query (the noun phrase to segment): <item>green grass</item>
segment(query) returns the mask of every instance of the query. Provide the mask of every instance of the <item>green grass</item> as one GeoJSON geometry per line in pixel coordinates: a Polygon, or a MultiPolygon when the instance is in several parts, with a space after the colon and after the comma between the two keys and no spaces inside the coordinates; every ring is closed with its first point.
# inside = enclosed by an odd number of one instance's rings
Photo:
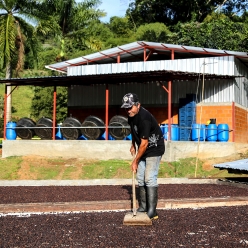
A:
{"type": "Polygon", "coordinates": [[[199,178],[213,178],[217,176],[218,177],[225,177],[230,176],[230,175],[235,176],[235,174],[230,174],[226,171],[220,171],[219,169],[215,168],[209,171],[203,170],[203,166],[202,168],[203,162],[199,159],[197,165],[197,170],[196,167],[196,158],[186,158],[184,159],[180,159],[179,161],[169,162],[165,162],[161,163],[159,171],[158,177],[163,178],[183,178],[181,177],[188,178],[195,178],[195,170],[196,172],[196,177],[199,178]]]}
{"type": "Polygon", "coordinates": [[[0,163],[0,180],[14,180],[18,179],[18,172],[21,166],[22,159],[19,157],[10,157],[6,160],[1,160],[0,163]]]}
{"type": "Polygon", "coordinates": [[[97,161],[92,164],[93,163],[87,164],[85,164],[82,168],[82,172],[80,176],[80,179],[101,179],[122,178],[130,178],[131,173],[130,168],[130,164],[128,161],[116,160],[110,160],[106,161],[97,161]]]}
{"type": "MultiPolygon", "coordinates": [[[[130,178],[132,177],[131,166],[131,161],[118,160],[96,161],[87,161],[78,159],[68,160],[60,158],[56,159],[46,159],[44,158],[29,162],[25,161],[25,167],[21,167],[24,161],[22,157],[8,157],[10,158],[0,159],[0,180],[20,180],[21,174],[25,174],[26,179],[35,180],[52,180],[60,179],[65,180],[88,179],[119,179],[130,178]]],[[[161,162],[158,175],[159,178],[195,178],[196,158],[186,158],[178,161],[170,162],[161,162]]],[[[228,173],[227,170],[220,170],[215,168],[211,168],[207,170],[203,170],[203,162],[198,159],[198,164],[196,178],[214,178],[237,177],[241,175],[228,173]]],[[[242,176],[247,176],[247,174],[243,174],[242,176]]]]}
{"type": "Polygon", "coordinates": [[[62,180],[70,180],[71,178],[71,174],[76,172],[77,170],[77,168],[73,166],[69,166],[71,167],[67,167],[64,172],[62,178],[62,180]]]}
{"type": "MultiPolygon", "coordinates": [[[[31,86],[22,86],[14,89],[12,93],[12,119],[16,120],[24,117],[30,117],[31,109],[32,99],[34,95],[33,87],[31,86]]],[[[4,98],[5,88],[4,84],[1,84],[0,87],[0,93],[4,98]]]]}
{"type": "Polygon", "coordinates": [[[39,166],[39,167],[31,165],[30,168],[30,172],[37,175],[37,180],[47,180],[56,179],[56,178],[59,174],[61,170],[61,167],[56,165],[51,165],[48,169],[47,167],[39,166]]]}

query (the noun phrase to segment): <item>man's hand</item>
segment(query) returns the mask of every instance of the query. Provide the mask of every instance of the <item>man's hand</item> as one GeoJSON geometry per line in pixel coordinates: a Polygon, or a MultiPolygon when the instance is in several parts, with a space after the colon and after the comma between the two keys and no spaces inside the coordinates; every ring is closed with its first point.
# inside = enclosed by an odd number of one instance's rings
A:
{"type": "Polygon", "coordinates": [[[131,170],[135,172],[136,172],[138,167],[138,163],[136,159],[134,159],[131,165],[131,170]]]}
{"type": "Polygon", "coordinates": [[[132,145],[130,149],[130,152],[133,157],[136,153],[136,149],[134,145],[132,145]]]}

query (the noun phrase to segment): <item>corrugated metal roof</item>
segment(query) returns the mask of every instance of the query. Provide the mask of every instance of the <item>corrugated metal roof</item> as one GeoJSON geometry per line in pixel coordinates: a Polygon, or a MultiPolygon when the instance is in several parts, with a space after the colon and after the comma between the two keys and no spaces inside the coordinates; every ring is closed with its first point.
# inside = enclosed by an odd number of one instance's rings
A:
{"type": "Polygon", "coordinates": [[[120,73],[153,72],[158,72],[169,71],[173,72],[196,73],[202,73],[212,75],[235,76],[241,76],[239,75],[235,75],[235,60],[234,56],[224,56],[220,57],[196,58],[191,59],[175,60],[163,60],[155,61],[139,62],[117,63],[111,64],[95,65],[77,66],[69,67],[67,72],[68,76],[91,75],[116,74],[120,73]],[[205,67],[203,70],[203,66],[205,67]]]}
{"type": "Polygon", "coordinates": [[[248,173],[248,159],[241,159],[243,160],[238,160],[230,162],[227,162],[219,164],[215,164],[214,167],[217,168],[222,169],[226,169],[231,172],[235,171],[239,171],[243,173],[248,173]]]}
{"type": "Polygon", "coordinates": [[[120,56],[120,62],[137,61],[144,61],[144,50],[146,51],[146,55],[149,60],[171,60],[171,51],[175,51],[174,52],[175,59],[191,58],[204,57],[232,55],[240,59],[244,64],[248,65],[248,54],[244,52],[239,52],[233,51],[204,48],[188,46],[160,43],[140,41],[135,42],[116,47],[88,55],[53,64],[44,66],[49,69],[55,70],[60,72],[67,73],[67,68],[73,66],[85,65],[94,64],[100,64],[117,63],[117,57],[120,56]]]}

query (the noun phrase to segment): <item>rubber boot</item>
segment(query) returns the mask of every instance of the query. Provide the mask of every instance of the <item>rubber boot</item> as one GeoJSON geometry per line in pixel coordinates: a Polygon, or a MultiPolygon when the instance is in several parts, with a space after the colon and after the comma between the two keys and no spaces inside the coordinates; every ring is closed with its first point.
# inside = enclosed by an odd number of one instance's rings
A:
{"type": "Polygon", "coordinates": [[[139,186],[139,198],[138,200],[139,204],[139,208],[136,210],[139,212],[147,212],[147,207],[146,192],[146,187],[144,186],[139,186]]]}
{"type": "Polygon", "coordinates": [[[147,196],[147,200],[148,210],[147,215],[148,215],[150,219],[158,219],[157,211],[156,210],[158,199],[158,187],[148,187],[146,188],[147,196]]]}

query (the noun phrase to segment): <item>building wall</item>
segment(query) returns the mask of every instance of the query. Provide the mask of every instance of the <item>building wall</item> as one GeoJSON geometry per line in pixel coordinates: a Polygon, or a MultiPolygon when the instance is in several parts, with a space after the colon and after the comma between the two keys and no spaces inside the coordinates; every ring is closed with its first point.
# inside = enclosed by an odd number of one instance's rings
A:
{"type": "Polygon", "coordinates": [[[197,123],[201,123],[206,124],[208,120],[212,118],[216,118],[216,124],[228,124],[230,132],[229,133],[229,142],[246,143],[248,143],[248,110],[240,105],[236,104],[234,106],[231,102],[230,104],[221,104],[205,105],[201,106],[199,105],[197,106],[196,115],[196,119],[197,123]],[[201,115],[201,119],[200,121],[200,117],[201,115]]]}
{"type": "Polygon", "coordinates": [[[233,134],[234,126],[233,119],[232,117],[234,112],[233,110],[232,103],[228,103],[224,104],[225,103],[221,103],[217,104],[198,104],[196,108],[196,123],[208,124],[209,119],[216,119],[216,123],[218,127],[219,124],[228,124],[229,130],[230,130],[229,135],[229,142],[231,142],[235,139],[233,139],[233,134]]]}
{"type": "Polygon", "coordinates": [[[235,142],[244,143],[248,143],[248,119],[247,117],[248,113],[247,108],[245,108],[241,106],[236,104],[235,107],[235,119],[234,117],[235,123],[235,142]]]}
{"type": "MultiPolygon", "coordinates": [[[[221,103],[217,104],[209,104],[197,105],[196,110],[196,123],[200,123],[205,124],[211,119],[216,119],[216,124],[228,124],[230,132],[229,133],[229,142],[248,143],[248,110],[240,105],[236,104],[235,106],[231,103],[221,103]]],[[[85,118],[91,115],[97,116],[97,117],[102,119],[105,124],[105,108],[87,108],[81,109],[69,107],[69,115],[83,122],[85,118]]],[[[149,107],[143,106],[148,110],[154,115],[159,124],[164,124],[168,123],[168,110],[167,106],[159,107],[149,107]]],[[[109,107],[109,121],[114,115],[120,115],[127,116],[124,110],[119,107],[121,106],[109,107]]],[[[172,105],[172,124],[178,124],[178,114],[179,110],[178,105],[172,105]]]]}
{"type": "MultiPolygon", "coordinates": [[[[105,108],[80,108],[82,109],[69,107],[68,110],[69,116],[76,118],[81,122],[82,122],[86,119],[85,118],[91,115],[97,116],[97,117],[102,119],[105,123],[105,108]]],[[[164,123],[162,124],[168,123],[168,108],[167,106],[161,107],[149,107],[143,106],[152,113],[158,122],[160,124],[164,123]]],[[[113,107],[109,107],[109,121],[113,116],[118,115],[120,115],[127,116],[124,109],[121,109],[120,106],[114,106],[116,107],[111,106],[113,107]]],[[[178,124],[178,106],[173,106],[172,109],[172,124],[178,124]]]]}
{"type": "MultiPolygon", "coordinates": [[[[235,86],[237,82],[233,79],[205,80],[203,88],[202,78],[198,80],[174,80],[172,83],[172,104],[179,104],[180,98],[185,98],[187,94],[197,94],[197,102],[201,102],[202,91],[204,87],[203,102],[208,104],[215,103],[230,102],[234,101],[240,103],[234,99],[234,87],[241,88],[241,86],[239,87],[235,86]]],[[[133,83],[119,84],[118,83],[108,86],[109,94],[109,106],[117,106],[121,104],[122,97],[127,93],[130,92],[136,93],[139,97],[141,103],[147,106],[156,105],[156,106],[161,105],[163,106],[168,104],[168,93],[156,82],[151,82],[137,83],[133,83]]],[[[91,86],[73,86],[68,89],[68,107],[94,107],[105,106],[106,90],[106,85],[93,85],[91,86]]],[[[168,89],[168,82],[163,81],[163,85],[168,89]]],[[[240,94],[244,94],[244,92],[239,91],[240,94]]]]}

